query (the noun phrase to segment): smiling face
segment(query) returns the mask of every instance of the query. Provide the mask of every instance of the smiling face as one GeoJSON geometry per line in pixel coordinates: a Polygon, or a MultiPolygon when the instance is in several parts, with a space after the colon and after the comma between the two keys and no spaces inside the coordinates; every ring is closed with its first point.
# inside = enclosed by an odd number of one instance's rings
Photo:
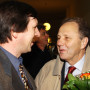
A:
{"type": "Polygon", "coordinates": [[[58,38],[57,42],[57,45],[58,51],[60,58],[65,60],[69,62],[75,61],[76,62],[81,59],[81,58],[83,55],[85,51],[85,46],[82,44],[84,40],[84,37],[81,41],[80,36],[78,29],[80,28],[78,28],[78,24],[74,22],[68,22],[64,24],[60,27],[57,37],[58,38]]]}
{"type": "Polygon", "coordinates": [[[20,43],[21,47],[20,45],[21,50],[21,54],[22,53],[30,52],[31,50],[31,48],[33,44],[33,40],[34,36],[35,36],[39,37],[40,35],[40,34],[37,28],[37,23],[38,23],[37,19],[36,19],[32,17],[30,17],[29,20],[29,22],[25,31],[19,34],[20,40],[19,38],[20,43]]]}

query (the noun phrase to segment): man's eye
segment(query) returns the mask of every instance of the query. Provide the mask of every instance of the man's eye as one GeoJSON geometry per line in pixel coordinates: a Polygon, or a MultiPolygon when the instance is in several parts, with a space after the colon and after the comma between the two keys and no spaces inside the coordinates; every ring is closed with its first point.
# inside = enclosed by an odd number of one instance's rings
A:
{"type": "Polygon", "coordinates": [[[65,37],[67,39],[70,37],[65,37]]]}
{"type": "Polygon", "coordinates": [[[61,37],[57,37],[57,40],[61,39],[59,38],[61,37]]]}
{"type": "Polygon", "coordinates": [[[66,41],[67,40],[71,39],[69,37],[65,37],[66,41]]]}

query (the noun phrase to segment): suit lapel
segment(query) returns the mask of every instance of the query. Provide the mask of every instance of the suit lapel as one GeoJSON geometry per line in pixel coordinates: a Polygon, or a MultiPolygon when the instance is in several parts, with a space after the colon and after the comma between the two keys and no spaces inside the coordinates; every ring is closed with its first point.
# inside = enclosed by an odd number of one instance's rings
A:
{"type": "Polygon", "coordinates": [[[0,62],[2,65],[6,74],[10,76],[11,76],[11,63],[8,58],[2,50],[0,48],[0,62]]]}
{"type": "Polygon", "coordinates": [[[20,79],[15,69],[10,61],[3,51],[0,49],[0,63],[1,63],[6,74],[10,77],[10,81],[12,82],[12,85],[15,90],[21,90],[19,89],[24,90],[25,90],[23,84],[20,79]]]}

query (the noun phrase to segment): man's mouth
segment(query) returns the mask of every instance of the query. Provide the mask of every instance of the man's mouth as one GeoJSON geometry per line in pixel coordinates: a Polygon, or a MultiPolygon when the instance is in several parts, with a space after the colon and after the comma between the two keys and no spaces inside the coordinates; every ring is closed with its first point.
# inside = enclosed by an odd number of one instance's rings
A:
{"type": "Polygon", "coordinates": [[[63,49],[58,50],[61,52],[59,53],[63,53],[67,50],[63,49]]]}

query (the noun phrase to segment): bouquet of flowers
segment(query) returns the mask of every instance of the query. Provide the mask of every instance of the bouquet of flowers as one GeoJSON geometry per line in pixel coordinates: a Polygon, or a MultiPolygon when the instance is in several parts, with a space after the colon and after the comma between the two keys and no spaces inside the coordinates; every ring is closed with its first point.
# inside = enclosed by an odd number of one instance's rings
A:
{"type": "Polygon", "coordinates": [[[68,77],[69,81],[68,81],[63,85],[63,89],[72,90],[90,90],[90,71],[83,73],[79,76],[74,77],[72,74],[68,74],[68,77]]]}

